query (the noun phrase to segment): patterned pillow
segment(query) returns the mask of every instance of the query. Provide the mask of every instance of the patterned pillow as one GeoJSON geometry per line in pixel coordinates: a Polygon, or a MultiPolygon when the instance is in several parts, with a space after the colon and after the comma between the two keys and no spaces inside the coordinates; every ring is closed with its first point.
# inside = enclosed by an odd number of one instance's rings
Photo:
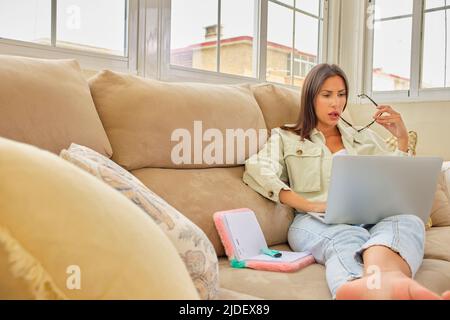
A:
{"type": "Polygon", "coordinates": [[[218,259],[213,246],[202,230],[187,218],[161,198],[150,190],[130,173],[109,159],[86,147],[72,144],[68,150],[63,150],[59,156],[94,175],[126,196],[143,210],[159,225],[173,243],[184,262],[197,289],[202,299],[215,299],[218,293],[218,259]]]}
{"type": "MultiPolygon", "coordinates": [[[[408,152],[411,155],[416,155],[417,137],[417,133],[414,131],[409,131],[409,135],[408,152]]],[[[398,143],[396,136],[392,136],[387,139],[386,138],[386,143],[391,151],[395,151],[397,147],[398,143]]]]}

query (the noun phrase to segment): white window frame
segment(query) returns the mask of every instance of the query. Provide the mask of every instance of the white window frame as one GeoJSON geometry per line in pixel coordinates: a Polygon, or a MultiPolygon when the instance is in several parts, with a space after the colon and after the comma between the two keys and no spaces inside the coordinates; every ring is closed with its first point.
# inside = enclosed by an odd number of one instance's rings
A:
{"type": "Polygon", "coordinates": [[[139,23],[139,9],[145,7],[145,0],[128,0],[127,41],[128,52],[126,52],[126,56],[120,56],[110,55],[73,49],[61,48],[55,46],[56,41],[55,37],[56,33],[56,8],[57,0],[52,0],[52,11],[51,15],[52,33],[51,45],[44,45],[30,42],[0,38],[0,54],[23,56],[36,58],[53,59],[76,59],[80,64],[83,69],[92,70],[108,69],[120,72],[124,72],[136,74],[140,73],[138,66],[138,59],[142,59],[142,52],[138,52],[139,47],[143,51],[143,46],[138,46],[138,40],[139,28],[142,28],[142,23],[139,23]]]}
{"type": "MultiPolygon", "coordinates": [[[[374,29],[369,29],[364,23],[365,37],[365,59],[363,87],[366,94],[371,95],[376,102],[415,102],[438,101],[446,101],[450,100],[450,88],[438,88],[424,89],[420,88],[422,62],[423,54],[423,38],[424,16],[424,0],[413,0],[413,5],[411,54],[411,61],[410,68],[411,72],[410,79],[410,90],[390,91],[372,91],[373,49],[374,29]]],[[[367,10],[373,0],[366,0],[365,4],[366,22],[369,17],[367,10]]]]}
{"type": "MultiPolygon", "coordinates": [[[[233,84],[246,82],[249,83],[257,83],[266,82],[266,54],[267,36],[268,0],[259,0],[256,5],[255,12],[255,28],[256,32],[255,36],[254,55],[254,70],[256,70],[256,77],[249,77],[195,69],[181,66],[171,65],[170,60],[171,13],[171,0],[147,0],[147,39],[146,43],[147,49],[145,75],[154,78],[165,81],[186,81],[233,84]],[[149,15],[154,19],[148,20],[149,15]]],[[[330,48],[328,45],[330,38],[330,34],[336,39],[338,30],[336,27],[339,23],[338,19],[330,20],[331,12],[329,9],[329,0],[324,0],[324,4],[323,13],[324,17],[322,43],[322,53],[324,61],[336,61],[337,53],[329,50],[337,48],[338,41],[334,39],[330,48]],[[332,21],[334,28],[330,29],[330,25],[329,21],[332,21]],[[332,34],[329,30],[336,30],[332,34]]],[[[296,89],[298,87],[277,83],[273,83],[296,89]]],[[[337,10],[339,6],[331,6],[337,10]]]]}

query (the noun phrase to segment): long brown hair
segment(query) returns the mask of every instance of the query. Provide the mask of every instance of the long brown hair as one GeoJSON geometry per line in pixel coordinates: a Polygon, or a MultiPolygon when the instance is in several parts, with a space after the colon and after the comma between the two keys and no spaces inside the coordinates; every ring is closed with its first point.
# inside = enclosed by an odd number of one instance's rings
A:
{"type": "MultiPolygon", "coordinates": [[[[339,66],[332,64],[318,64],[308,74],[305,79],[302,89],[299,118],[295,126],[282,126],[281,129],[288,130],[295,133],[300,136],[302,141],[306,138],[309,139],[312,131],[317,125],[317,117],[315,113],[314,104],[316,98],[322,86],[327,79],[334,76],[340,76],[343,80],[345,84],[346,94],[348,99],[348,80],[343,70],[339,66]]],[[[347,100],[344,107],[345,111],[347,104],[347,100]]]]}

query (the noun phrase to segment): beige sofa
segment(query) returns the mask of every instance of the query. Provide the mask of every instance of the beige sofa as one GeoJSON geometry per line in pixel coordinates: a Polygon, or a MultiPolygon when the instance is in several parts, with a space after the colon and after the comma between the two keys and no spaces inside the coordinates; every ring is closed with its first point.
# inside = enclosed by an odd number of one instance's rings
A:
{"type": "MultiPolygon", "coordinates": [[[[270,84],[216,85],[197,83],[167,83],[104,71],[89,79],[89,86],[96,112],[95,116],[86,113],[81,117],[63,112],[59,114],[45,114],[45,109],[40,109],[39,122],[31,120],[29,113],[37,112],[31,109],[10,110],[8,115],[13,121],[0,121],[0,136],[32,144],[57,153],[70,142],[86,145],[108,156],[112,154],[112,160],[129,171],[150,189],[159,195],[203,230],[213,245],[219,259],[220,299],[331,299],[325,279],[324,266],[314,264],[294,273],[281,273],[231,268],[225,256],[224,249],[213,223],[212,214],[217,211],[246,207],[252,209],[256,214],[268,244],[273,247],[288,250],[287,231],[293,217],[292,209],[265,199],[243,183],[242,176],[244,171],[243,162],[253,151],[246,145],[243,153],[238,150],[223,161],[208,164],[194,156],[183,154],[185,162],[180,164],[173,163],[173,150],[181,142],[173,137],[174,130],[183,129],[194,137],[213,127],[225,135],[227,129],[260,130],[271,129],[287,123],[295,122],[298,114],[299,96],[298,92],[270,84]],[[90,129],[96,118],[100,120],[107,135],[90,129]],[[23,124],[17,123],[18,119],[24,119],[23,124]]],[[[450,288],[450,213],[447,188],[442,180],[433,209],[439,216],[437,225],[428,230],[424,262],[416,277],[418,281],[435,292],[441,293],[450,288]]],[[[15,85],[11,83],[7,95],[37,96],[32,87],[22,91],[14,91],[15,85]]],[[[192,152],[198,148],[205,150],[212,140],[205,139],[196,146],[192,143],[192,152]]],[[[24,68],[20,77],[22,85],[26,86],[28,76],[24,68]]],[[[90,106],[90,101],[78,101],[76,108],[90,106]]],[[[75,94],[67,98],[67,104],[73,104],[77,98],[75,94]]],[[[65,109],[64,97],[59,97],[59,108],[65,109]]],[[[56,82],[48,89],[59,91],[56,82]]],[[[47,75],[57,77],[62,76],[55,71],[47,75]]],[[[266,141],[262,136],[258,141],[259,147],[266,141]]],[[[39,64],[44,73],[47,61],[39,64]]],[[[41,98],[46,99],[45,93],[40,92],[41,98]]],[[[76,77],[76,81],[83,83],[82,78],[76,77]]],[[[0,100],[1,109],[6,99],[0,100]]],[[[62,77],[61,86],[66,81],[62,77]]]]}

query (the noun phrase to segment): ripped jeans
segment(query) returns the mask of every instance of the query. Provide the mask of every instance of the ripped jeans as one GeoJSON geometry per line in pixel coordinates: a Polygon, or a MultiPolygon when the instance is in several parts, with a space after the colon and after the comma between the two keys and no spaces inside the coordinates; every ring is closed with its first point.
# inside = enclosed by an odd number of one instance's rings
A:
{"type": "Polygon", "coordinates": [[[362,255],[365,249],[375,245],[382,245],[388,247],[399,254],[409,264],[413,278],[422,262],[424,254],[425,229],[423,221],[414,215],[397,215],[386,218],[374,225],[354,225],[342,224],[328,225],[305,213],[297,212],[288,232],[288,241],[292,251],[310,251],[318,263],[325,265],[326,269],[326,279],[333,298],[335,300],[337,289],[346,282],[363,277],[364,271],[362,255]]]}

